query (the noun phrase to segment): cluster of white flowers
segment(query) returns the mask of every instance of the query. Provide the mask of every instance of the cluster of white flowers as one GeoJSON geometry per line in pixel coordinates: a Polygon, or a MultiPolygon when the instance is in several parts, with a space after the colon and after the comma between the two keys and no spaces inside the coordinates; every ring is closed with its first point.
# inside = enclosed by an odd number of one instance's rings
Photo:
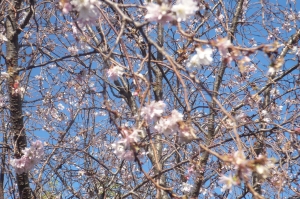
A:
{"type": "Polygon", "coordinates": [[[261,177],[266,178],[270,176],[271,169],[275,166],[272,159],[268,159],[264,156],[260,154],[257,158],[257,162],[258,162],[256,165],[255,169],[257,173],[261,175],[261,177]]]}
{"type": "Polygon", "coordinates": [[[173,110],[170,116],[166,117],[161,117],[159,121],[157,123],[154,128],[159,132],[165,134],[163,135],[167,136],[171,135],[175,133],[179,130],[177,122],[182,121],[183,117],[183,115],[176,110],[173,110]]]}
{"type": "Polygon", "coordinates": [[[196,50],[197,54],[194,55],[187,64],[187,67],[192,68],[198,68],[204,65],[210,65],[212,63],[213,59],[211,56],[212,56],[212,50],[211,48],[207,48],[204,50],[203,50],[200,48],[196,48],[196,50]]]}
{"type": "Polygon", "coordinates": [[[184,21],[188,18],[187,17],[192,15],[199,9],[196,2],[192,0],[178,0],[175,5],[173,5],[171,10],[176,13],[176,17],[178,22],[183,21],[184,21]]]}
{"type": "Polygon", "coordinates": [[[101,2],[98,0],[72,0],[68,1],[60,2],[60,5],[64,14],[66,14],[73,10],[77,11],[78,13],[78,17],[77,19],[80,25],[83,25],[93,23],[99,18],[99,14],[98,7],[100,6],[101,2]]]}
{"type": "Polygon", "coordinates": [[[231,56],[229,52],[228,53],[228,48],[232,46],[231,41],[226,38],[219,38],[218,40],[217,38],[216,45],[214,45],[218,48],[219,52],[223,59],[226,58],[230,58],[231,56]]]}
{"type": "Polygon", "coordinates": [[[222,191],[225,191],[231,189],[233,185],[237,185],[241,182],[240,181],[239,177],[241,174],[245,176],[250,176],[252,172],[256,172],[264,179],[270,176],[271,170],[274,166],[274,162],[273,158],[267,158],[263,155],[259,155],[256,159],[252,160],[247,160],[243,152],[237,151],[232,155],[228,157],[228,162],[229,162],[233,165],[235,170],[237,170],[237,175],[233,176],[230,174],[228,177],[224,175],[220,175],[219,182],[223,184],[222,191]]]}
{"type": "Polygon", "coordinates": [[[237,185],[238,183],[238,181],[231,175],[228,176],[228,177],[224,175],[222,175],[219,179],[219,183],[222,183],[223,185],[222,189],[220,190],[223,192],[227,190],[230,190],[231,189],[233,185],[237,185]]]}
{"type": "Polygon", "coordinates": [[[157,102],[153,101],[148,105],[146,106],[141,109],[141,116],[143,116],[148,122],[155,121],[156,121],[158,117],[159,117],[163,114],[164,110],[164,109],[166,105],[163,101],[159,101],[157,102]]]}
{"type": "Polygon", "coordinates": [[[159,5],[154,3],[150,3],[147,5],[147,9],[148,13],[145,17],[148,21],[154,21],[163,23],[176,20],[179,22],[181,21],[185,21],[188,17],[194,14],[199,8],[194,0],[178,0],[175,5],[171,6],[166,2],[167,3],[162,3],[159,5]]]}
{"type": "Polygon", "coordinates": [[[25,88],[24,87],[20,87],[20,85],[18,80],[15,80],[15,81],[12,88],[12,94],[16,96],[18,95],[21,96],[22,99],[25,92],[25,88]]]}
{"type": "Polygon", "coordinates": [[[183,182],[181,186],[181,191],[186,193],[190,192],[193,187],[193,185],[183,182]]]}
{"type": "Polygon", "coordinates": [[[28,172],[30,170],[41,160],[44,153],[43,147],[43,143],[40,140],[36,140],[38,141],[33,142],[29,148],[24,148],[26,149],[22,150],[23,155],[18,159],[12,159],[11,158],[10,163],[14,168],[17,174],[20,174],[24,172],[28,172]]]}
{"type": "Polygon", "coordinates": [[[75,46],[68,47],[68,50],[72,56],[77,55],[78,51],[78,48],[76,46],[75,46]]]}
{"type": "Polygon", "coordinates": [[[191,141],[192,140],[196,139],[196,135],[193,132],[192,126],[184,124],[183,119],[183,114],[182,114],[176,110],[173,110],[169,116],[162,116],[163,112],[164,114],[165,103],[161,101],[157,102],[153,101],[148,105],[146,106],[141,109],[141,115],[148,123],[152,122],[156,122],[154,129],[159,133],[163,134],[167,137],[175,134],[178,133],[178,142],[181,143],[187,143],[191,141]]]}
{"type": "Polygon", "coordinates": [[[5,80],[9,78],[9,74],[6,72],[2,72],[1,71],[0,76],[1,81],[2,79],[5,80]]]}
{"type": "Polygon", "coordinates": [[[123,159],[129,161],[133,161],[135,158],[134,153],[135,149],[132,147],[134,143],[140,142],[139,141],[141,137],[143,137],[143,130],[125,128],[124,126],[121,131],[122,137],[123,135],[122,139],[112,144],[111,146],[114,151],[114,152],[119,159],[123,159]]]}
{"type": "Polygon", "coordinates": [[[78,11],[79,15],[77,20],[81,23],[83,24],[88,23],[92,23],[99,18],[99,12],[97,7],[100,6],[100,1],[98,0],[71,0],[71,2],[70,2],[75,8],[78,11]]]}
{"type": "Polygon", "coordinates": [[[107,73],[108,77],[111,79],[115,81],[116,80],[124,74],[124,69],[122,67],[118,66],[113,66],[115,67],[110,68],[107,73]]]}
{"type": "Polygon", "coordinates": [[[8,40],[4,34],[0,33],[0,42],[4,41],[8,41],[8,40]]]}

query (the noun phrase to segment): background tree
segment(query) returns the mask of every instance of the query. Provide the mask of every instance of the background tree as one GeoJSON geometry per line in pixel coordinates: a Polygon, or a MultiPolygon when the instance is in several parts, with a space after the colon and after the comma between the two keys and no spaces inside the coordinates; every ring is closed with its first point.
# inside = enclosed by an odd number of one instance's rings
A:
{"type": "Polygon", "coordinates": [[[145,2],[141,1],[81,0],[41,1],[1,0],[0,4],[1,84],[1,149],[0,198],[204,198],[298,198],[300,194],[299,179],[299,76],[299,4],[294,1],[283,2],[246,0],[234,1],[197,1],[189,0],[145,2]]]}

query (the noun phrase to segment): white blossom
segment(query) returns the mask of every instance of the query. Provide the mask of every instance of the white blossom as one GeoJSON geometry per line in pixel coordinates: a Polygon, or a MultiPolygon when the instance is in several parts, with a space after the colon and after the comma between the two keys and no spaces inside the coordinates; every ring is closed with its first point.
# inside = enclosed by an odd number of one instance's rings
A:
{"type": "Polygon", "coordinates": [[[164,23],[169,21],[173,21],[174,20],[174,16],[172,14],[170,9],[171,9],[169,5],[164,3],[163,3],[160,5],[154,3],[150,3],[146,6],[147,10],[147,13],[145,17],[148,21],[154,21],[164,23]]]}
{"type": "Polygon", "coordinates": [[[74,7],[76,11],[78,11],[79,14],[77,20],[81,23],[79,24],[83,25],[95,22],[99,16],[99,12],[97,7],[100,6],[100,1],[96,0],[71,0],[70,2],[74,7]]]}
{"type": "Polygon", "coordinates": [[[114,67],[109,69],[107,73],[109,78],[113,79],[111,80],[116,80],[123,75],[124,71],[124,69],[122,67],[118,66],[114,66],[114,67]]]}
{"type": "Polygon", "coordinates": [[[178,0],[176,4],[172,6],[172,11],[176,13],[177,20],[178,22],[183,21],[184,21],[188,18],[187,17],[192,15],[199,9],[196,2],[192,0],[178,0]]]}
{"type": "Polygon", "coordinates": [[[223,175],[219,178],[219,182],[223,184],[224,184],[221,190],[223,192],[227,190],[230,190],[231,189],[233,185],[237,185],[237,181],[230,175],[228,177],[224,175],[223,175]]]}
{"type": "Polygon", "coordinates": [[[197,48],[196,50],[197,54],[193,56],[189,62],[188,61],[187,67],[192,68],[198,68],[204,65],[210,65],[212,63],[213,59],[211,56],[212,56],[212,49],[210,48],[208,48],[204,50],[200,49],[202,48],[197,48]]]}
{"type": "Polygon", "coordinates": [[[8,40],[5,35],[4,35],[0,33],[0,41],[8,41],[8,40]]]}
{"type": "Polygon", "coordinates": [[[183,182],[181,185],[181,191],[184,192],[190,192],[190,191],[193,187],[193,185],[183,182]]]}
{"type": "Polygon", "coordinates": [[[159,117],[160,117],[164,111],[164,109],[166,105],[163,101],[159,101],[157,102],[153,101],[148,105],[147,105],[141,109],[141,115],[145,117],[145,118],[148,122],[152,120],[156,120],[158,116],[159,117]]]}

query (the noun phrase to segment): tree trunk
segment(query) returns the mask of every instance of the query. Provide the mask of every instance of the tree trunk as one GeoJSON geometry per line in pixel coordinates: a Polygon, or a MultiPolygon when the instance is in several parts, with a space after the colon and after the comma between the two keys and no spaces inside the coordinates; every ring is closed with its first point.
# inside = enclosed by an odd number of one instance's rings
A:
{"type": "MultiPolygon", "coordinates": [[[[7,82],[8,86],[10,110],[10,128],[14,137],[13,138],[14,144],[13,142],[14,152],[15,158],[20,158],[22,155],[22,151],[27,145],[26,135],[24,128],[22,112],[22,97],[20,92],[16,92],[16,88],[20,88],[19,82],[19,78],[17,70],[18,66],[18,52],[19,48],[18,41],[18,26],[17,22],[19,17],[17,11],[20,9],[22,1],[20,0],[11,2],[9,7],[8,14],[5,24],[6,28],[6,32],[8,41],[6,43],[6,64],[7,70],[10,76],[7,82]]],[[[28,173],[24,173],[20,174],[17,174],[17,182],[19,193],[21,199],[27,199],[31,198],[31,191],[29,185],[28,173]]]]}

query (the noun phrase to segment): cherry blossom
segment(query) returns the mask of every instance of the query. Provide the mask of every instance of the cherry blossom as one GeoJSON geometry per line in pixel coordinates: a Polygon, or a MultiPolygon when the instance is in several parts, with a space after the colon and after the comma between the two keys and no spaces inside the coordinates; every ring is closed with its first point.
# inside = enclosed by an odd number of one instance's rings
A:
{"type": "Polygon", "coordinates": [[[0,79],[5,79],[9,78],[9,74],[6,72],[1,72],[0,77],[0,79]]]}
{"type": "Polygon", "coordinates": [[[146,8],[147,8],[147,13],[145,17],[148,21],[153,21],[158,22],[165,23],[169,21],[173,21],[175,19],[171,12],[171,9],[168,4],[163,3],[160,5],[159,5],[155,3],[149,3],[146,8]]]}
{"type": "Polygon", "coordinates": [[[71,55],[76,55],[78,52],[78,48],[75,46],[70,46],[72,47],[68,47],[68,51],[69,51],[71,55]]]}
{"type": "Polygon", "coordinates": [[[163,101],[159,101],[157,102],[153,101],[148,105],[147,105],[141,109],[141,116],[145,116],[143,117],[149,122],[153,120],[154,121],[156,121],[158,117],[159,117],[163,114],[164,110],[164,109],[166,105],[163,101]]]}
{"type": "Polygon", "coordinates": [[[72,9],[72,5],[67,1],[60,1],[59,4],[61,8],[63,13],[66,14],[68,14],[72,9]]]}
{"type": "Polygon", "coordinates": [[[268,159],[264,156],[260,154],[259,156],[258,156],[256,161],[258,162],[255,167],[255,169],[259,175],[260,174],[263,178],[266,178],[270,176],[271,170],[275,166],[273,162],[274,162],[274,160],[270,158],[271,159],[268,159]]]}
{"type": "Polygon", "coordinates": [[[231,41],[226,38],[220,38],[219,39],[218,38],[216,42],[216,46],[218,49],[220,54],[223,58],[227,58],[231,56],[230,55],[228,51],[228,48],[232,46],[231,41]]]}
{"type": "Polygon", "coordinates": [[[212,50],[211,48],[207,48],[204,50],[200,49],[202,48],[197,48],[196,50],[197,54],[193,56],[192,56],[191,60],[187,63],[187,67],[190,68],[198,68],[204,65],[209,65],[211,64],[213,60],[211,56],[212,56],[212,50]]]}
{"type": "Polygon", "coordinates": [[[116,80],[124,74],[124,69],[122,67],[118,66],[113,66],[115,67],[110,68],[107,73],[108,77],[111,79],[115,81],[116,80]]]}
{"type": "Polygon", "coordinates": [[[192,15],[199,9],[196,2],[192,0],[178,0],[175,5],[173,5],[171,10],[176,13],[177,20],[178,22],[183,21],[184,21],[188,18],[187,17],[192,15]]]}
{"type": "Polygon", "coordinates": [[[96,0],[71,0],[70,3],[70,4],[74,6],[75,10],[78,11],[79,15],[77,19],[81,25],[83,25],[93,23],[99,18],[99,12],[97,7],[101,5],[100,1],[96,0]]]}
{"type": "Polygon", "coordinates": [[[157,123],[154,128],[160,133],[162,133],[166,136],[169,136],[177,132],[178,130],[178,126],[177,122],[182,121],[183,115],[176,110],[173,110],[170,116],[160,118],[160,119],[157,123]]]}
{"type": "Polygon", "coordinates": [[[221,175],[220,179],[219,177],[219,182],[223,184],[224,184],[221,190],[223,192],[227,190],[230,190],[231,189],[233,185],[237,185],[238,183],[237,181],[233,176],[229,175],[228,177],[224,175],[221,175]]]}
{"type": "Polygon", "coordinates": [[[183,182],[181,185],[181,191],[184,192],[190,192],[190,191],[193,187],[193,185],[183,182]]]}
{"type": "Polygon", "coordinates": [[[237,151],[233,154],[233,164],[234,164],[236,169],[242,169],[246,168],[247,162],[247,161],[243,152],[237,151]]]}
{"type": "Polygon", "coordinates": [[[0,41],[8,41],[8,40],[5,35],[4,35],[0,33],[0,41]]]}
{"type": "Polygon", "coordinates": [[[126,148],[130,148],[130,144],[136,142],[138,142],[140,137],[139,132],[140,131],[136,130],[132,131],[131,129],[127,129],[123,128],[122,131],[122,133],[123,139],[118,142],[124,144],[125,149],[126,148]]]}
{"type": "Polygon", "coordinates": [[[44,152],[43,148],[43,144],[40,140],[36,140],[38,141],[33,142],[29,148],[24,148],[26,149],[22,150],[23,155],[18,159],[12,159],[11,158],[10,163],[14,168],[16,172],[16,173],[20,174],[24,172],[27,172],[34,168],[35,165],[42,159],[44,152]]]}
{"type": "Polygon", "coordinates": [[[122,143],[118,142],[111,144],[111,148],[115,151],[114,152],[119,159],[122,159],[125,153],[126,153],[125,148],[125,147],[122,143]]]}

